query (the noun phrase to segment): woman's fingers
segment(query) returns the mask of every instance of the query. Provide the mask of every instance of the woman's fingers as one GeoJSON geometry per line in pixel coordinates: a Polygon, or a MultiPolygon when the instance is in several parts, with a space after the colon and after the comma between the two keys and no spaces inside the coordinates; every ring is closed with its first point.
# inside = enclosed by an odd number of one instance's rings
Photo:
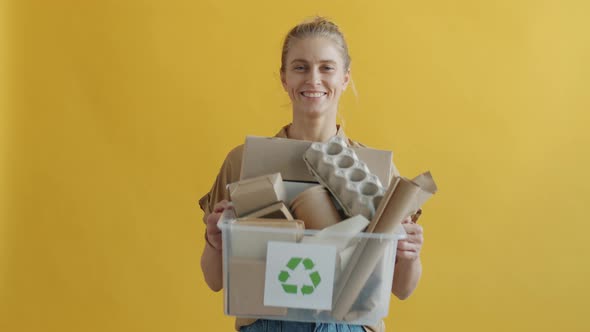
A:
{"type": "Polygon", "coordinates": [[[210,239],[213,237],[219,236],[220,238],[221,230],[218,228],[217,223],[222,213],[218,212],[220,213],[212,213],[208,215],[207,220],[207,225],[206,229],[207,235],[210,239]]]}
{"type": "Polygon", "coordinates": [[[222,241],[221,234],[219,233],[215,235],[211,235],[207,233],[206,238],[207,242],[215,249],[218,250],[222,250],[222,241]]]}
{"type": "Polygon", "coordinates": [[[423,244],[424,241],[423,236],[422,234],[407,234],[405,239],[404,240],[400,240],[400,242],[405,241],[403,242],[407,242],[419,244],[423,244]]]}
{"type": "Polygon", "coordinates": [[[405,241],[399,241],[396,253],[397,259],[408,260],[413,260],[419,257],[420,251],[421,246],[414,243],[412,243],[405,241]]]}
{"type": "Polygon", "coordinates": [[[419,246],[418,244],[405,241],[399,241],[398,244],[397,248],[398,250],[409,251],[415,251],[419,250],[419,246]]]}
{"type": "Polygon", "coordinates": [[[206,229],[206,238],[210,245],[216,249],[221,251],[222,242],[221,235],[221,231],[218,227],[217,224],[224,210],[228,208],[230,204],[227,200],[223,200],[217,203],[216,203],[212,212],[205,217],[207,226],[206,229]]]}
{"type": "Polygon", "coordinates": [[[220,218],[222,213],[220,212],[212,212],[214,213],[210,213],[207,217],[207,228],[214,226],[217,228],[217,223],[220,218]]]}
{"type": "Polygon", "coordinates": [[[225,209],[229,208],[230,204],[227,200],[223,200],[217,203],[216,203],[214,207],[214,211],[208,215],[206,219],[207,227],[207,228],[211,228],[215,229],[219,231],[217,224],[222,214],[225,209]]]}
{"type": "Polygon", "coordinates": [[[220,250],[222,241],[221,236],[221,230],[217,226],[217,222],[221,216],[221,212],[216,213],[212,213],[208,215],[207,219],[206,236],[207,240],[215,249],[220,250]]]}
{"type": "Polygon", "coordinates": [[[215,204],[213,213],[214,212],[222,212],[227,208],[228,208],[230,203],[226,200],[223,200],[215,204]]]}
{"type": "Polygon", "coordinates": [[[423,234],[423,230],[422,226],[414,223],[405,223],[404,225],[403,223],[404,230],[409,234],[423,234]]]}
{"type": "Polygon", "coordinates": [[[423,240],[421,234],[410,234],[406,239],[398,241],[397,252],[398,258],[403,259],[414,259],[419,256],[422,246],[423,240]]]}
{"type": "Polygon", "coordinates": [[[398,259],[407,260],[413,260],[419,257],[419,255],[417,252],[411,251],[397,250],[397,254],[396,254],[398,259]]]}
{"type": "Polygon", "coordinates": [[[423,242],[423,230],[422,226],[415,223],[411,221],[411,217],[404,219],[402,224],[407,235],[405,239],[398,241],[397,251],[396,256],[397,254],[398,259],[409,260],[413,260],[419,257],[420,252],[423,242]]]}

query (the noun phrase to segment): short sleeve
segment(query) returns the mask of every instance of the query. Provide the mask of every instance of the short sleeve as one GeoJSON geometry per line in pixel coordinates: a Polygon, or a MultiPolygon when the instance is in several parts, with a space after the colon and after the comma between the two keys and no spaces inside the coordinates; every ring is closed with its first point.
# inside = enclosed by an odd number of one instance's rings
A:
{"type": "Polygon", "coordinates": [[[240,145],[228,153],[214,182],[209,192],[207,193],[199,199],[199,205],[200,207],[206,215],[212,212],[215,204],[223,200],[230,200],[226,188],[228,184],[238,181],[240,177],[241,164],[243,149],[243,145],[240,145]]]}

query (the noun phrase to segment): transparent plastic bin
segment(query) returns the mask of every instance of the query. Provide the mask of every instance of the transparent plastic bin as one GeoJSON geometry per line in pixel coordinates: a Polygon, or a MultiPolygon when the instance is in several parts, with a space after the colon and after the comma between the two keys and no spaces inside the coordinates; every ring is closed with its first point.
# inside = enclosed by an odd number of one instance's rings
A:
{"type": "Polygon", "coordinates": [[[325,322],[361,325],[377,325],[388,313],[394,269],[397,241],[406,237],[403,227],[398,227],[396,234],[379,234],[359,233],[353,236],[342,233],[333,233],[318,239],[316,230],[288,229],[238,225],[233,210],[227,208],[217,224],[222,231],[223,245],[223,264],[224,310],[226,315],[248,318],[310,322],[325,322]]]}

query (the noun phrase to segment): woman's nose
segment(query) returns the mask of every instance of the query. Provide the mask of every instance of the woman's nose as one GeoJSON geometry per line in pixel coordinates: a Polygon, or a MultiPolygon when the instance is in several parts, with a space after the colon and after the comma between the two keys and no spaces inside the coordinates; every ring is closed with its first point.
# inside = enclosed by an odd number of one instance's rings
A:
{"type": "Polygon", "coordinates": [[[310,70],[307,78],[307,82],[308,84],[317,85],[321,82],[321,78],[320,74],[318,70],[310,70]]]}

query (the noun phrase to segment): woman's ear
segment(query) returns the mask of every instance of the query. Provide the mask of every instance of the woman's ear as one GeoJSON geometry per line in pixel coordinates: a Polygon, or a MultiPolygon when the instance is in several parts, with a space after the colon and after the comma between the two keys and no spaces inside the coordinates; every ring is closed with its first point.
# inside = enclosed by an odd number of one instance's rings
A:
{"type": "Polygon", "coordinates": [[[346,90],[348,84],[350,80],[351,75],[350,66],[346,71],[345,76],[344,74],[343,85],[343,91],[346,90]]]}
{"type": "Polygon", "coordinates": [[[282,85],[284,90],[287,91],[286,81],[285,72],[282,70],[280,70],[280,77],[282,85]]]}

